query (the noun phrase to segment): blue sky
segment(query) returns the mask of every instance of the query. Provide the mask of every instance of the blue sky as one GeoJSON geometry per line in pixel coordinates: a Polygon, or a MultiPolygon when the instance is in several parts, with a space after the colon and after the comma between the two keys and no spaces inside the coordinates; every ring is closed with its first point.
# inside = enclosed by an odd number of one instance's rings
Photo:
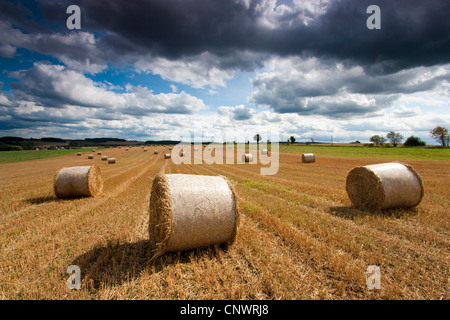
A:
{"type": "Polygon", "coordinates": [[[265,138],[269,132],[277,132],[282,142],[292,135],[299,141],[309,140],[343,142],[360,141],[366,143],[373,134],[384,135],[392,129],[406,137],[414,134],[429,144],[435,144],[428,132],[438,125],[450,128],[450,42],[449,1],[400,0],[396,1],[334,0],[310,1],[243,0],[89,1],[37,1],[1,1],[0,9],[0,136],[81,138],[92,137],[110,137],[144,140],[170,139],[200,129],[218,142],[224,135],[234,140],[250,140],[258,132],[265,138]],[[381,29],[368,30],[366,8],[374,3],[380,7],[381,29]],[[67,29],[68,5],[77,5],[81,11],[81,29],[67,29]]]}

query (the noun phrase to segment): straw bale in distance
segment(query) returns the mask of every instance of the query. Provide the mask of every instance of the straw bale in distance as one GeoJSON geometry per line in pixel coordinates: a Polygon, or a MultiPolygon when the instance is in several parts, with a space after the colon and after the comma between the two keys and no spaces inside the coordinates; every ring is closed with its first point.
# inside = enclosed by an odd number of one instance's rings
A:
{"type": "Polygon", "coordinates": [[[353,168],[347,175],[346,184],[346,190],[349,197],[355,207],[371,209],[381,209],[407,207],[415,207],[420,203],[424,195],[424,191],[421,177],[417,173],[411,166],[405,164],[394,162],[389,163],[384,163],[353,168]]]}
{"type": "Polygon", "coordinates": [[[306,154],[302,154],[302,162],[305,163],[310,163],[315,162],[315,155],[312,153],[304,153],[306,154]]]}
{"type": "Polygon", "coordinates": [[[100,168],[95,165],[91,166],[86,166],[66,167],[62,169],[57,173],[54,184],[54,189],[55,195],[60,198],[87,197],[101,195],[103,188],[103,181],[100,168]]]}
{"type": "Polygon", "coordinates": [[[108,158],[108,164],[115,164],[116,163],[116,159],[114,158],[108,158]]]}
{"type": "Polygon", "coordinates": [[[101,152],[97,152],[97,155],[101,155],[102,153],[101,152]]]}
{"type": "Polygon", "coordinates": [[[94,158],[93,155],[88,155],[88,159],[93,159],[94,158]]]}
{"type": "Polygon", "coordinates": [[[242,157],[242,161],[245,162],[253,162],[253,155],[250,153],[246,154],[243,154],[242,157]]]}
{"type": "Polygon", "coordinates": [[[77,156],[81,156],[82,154],[83,153],[79,152],[78,151],[77,156]]]}
{"type": "Polygon", "coordinates": [[[103,161],[105,161],[109,158],[106,156],[102,156],[101,159],[103,161]]]}
{"type": "Polygon", "coordinates": [[[150,199],[150,206],[149,231],[150,241],[156,257],[165,252],[187,250],[217,244],[228,246],[234,242],[238,223],[238,213],[234,191],[228,180],[220,176],[189,175],[183,174],[159,174],[154,178],[150,199]]]}
{"type": "Polygon", "coordinates": [[[164,158],[166,159],[171,158],[171,154],[170,153],[166,153],[165,155],[164,153],[164,158]]]}
{"type": "Polygon", "coordinates": [[[158,151],[156,150],[155,149],[154,154],[158,154],[158,151]]]}

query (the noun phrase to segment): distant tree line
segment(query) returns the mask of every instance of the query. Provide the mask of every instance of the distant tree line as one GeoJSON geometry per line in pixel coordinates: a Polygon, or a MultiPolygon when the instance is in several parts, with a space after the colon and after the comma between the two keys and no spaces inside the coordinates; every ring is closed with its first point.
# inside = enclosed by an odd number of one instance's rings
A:
{"type": "MultiPolygon", "coordinates": [[[[370,141],[374,143],[377,146],[381,146],[388,141],[389,141],[391,145],[395,147],[399,144],[404,140],[403,135],[397,132],[391,131],[384,136],[376,135],[370,137],[370,141]]],[[[449,146],[450,140],[450,135],[448,129],[438,126],[430,131],[430,136],[438,142],[443,146],[449,146]]],[[[411,136],[406,139],[403,145],[409,147],[421,146],[425,146],[427,144],[419,138],[415,136],[411,136]]]]}
{"type": "Polygon", "coordinates": [[[0,140],[0,151],[12,151],[25,150],[29,150],[33,149],[34,145],[31,141],[28,141],[20,137],[17,137],[7,136],[5,137],[1,137],[0,140]]]}

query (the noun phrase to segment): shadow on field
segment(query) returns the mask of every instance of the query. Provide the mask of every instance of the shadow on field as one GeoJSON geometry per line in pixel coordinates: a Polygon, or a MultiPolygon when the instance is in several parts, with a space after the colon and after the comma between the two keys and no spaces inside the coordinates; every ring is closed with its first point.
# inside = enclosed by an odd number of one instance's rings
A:
{"type": "Polygon", "coordinates": [[[58,201],[59,200],[56,196],[52,195],[48,196],[44,196],[27,199],[24,201],[30,204],[40,204],[48,202],[58,201]]]}
{"type": "Polygon", "coordinates": [[[379,210],[361,209],[350,206],[341,206],[339,207],[330,207],[329,212],[330,214],[346,219],[352,220],[356,218],[367,217],[365,216],[388,218],[395,218],[399,219],[404,217],[417,215],[418,213],[417,208],[405,208],[385,209],[379,210]]]}
{"type": "MultiPolygon", "coordinates": [[[[89,289],[97,289],[100,287],[107,287],[116,285],[134,279],[139,278],[142,272],[146,272],[150,274],[159,272],[165,269],[167,266],[179,263],[188,263],[195,259],[205,256],[215,256],[219,248],[215,247],[210,247],[180,252],[170,253],[166,253],[153,261],[150,260],[152,256],[151,251],[151,246],[149,240],[143,240],[133,243],[122,243],[122,244],[110,242],[105,246],[95,248],[77,257],[71,264],[76,265],[80,268],[83,285],[89,289]]],[[[64,275],[65,279],[68,276],[64,275]]]]}

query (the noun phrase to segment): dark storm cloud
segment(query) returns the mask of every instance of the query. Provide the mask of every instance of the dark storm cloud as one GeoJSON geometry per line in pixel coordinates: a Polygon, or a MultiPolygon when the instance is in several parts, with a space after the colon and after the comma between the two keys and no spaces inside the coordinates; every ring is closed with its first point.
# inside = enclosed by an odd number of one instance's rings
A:
{"type": "Polygon", "coordinates": [[[263,11],[262,1],[249,1],[248,7],[244,1],[220,0],[211,1],[183,0],[125,1],[117,0],[39,1],[42,12],[50,24],[65,21],[67,15],[63,10],[70,4],[78,4],[82,10],[82,30],[98,32],[100,46],[110,49],[111,59],[127,56],[135,56],[149,53],[171,59],[179,59],[185,56],[194,56],[206,51],[218,56],[217,66],[224,68],[238,67],[250,69],[256,67],[259,59],[239,59],[238,52],[246,51],[284,56],[293,55],[313,55],[317,57],[327,57],[363,65],[372,73],[388,73],[411,67],[446,63],[450,61],[450,20],[448,16],[450,1],[444,0],[352,0],[332,1],[323,13],[315,13],[304,7],[294,7],[281,14],[275,14],[274,7],[263,11]],[[374,4],[381,8],[381,30],[368,30],[365,22],[369,16],[366,12],[367,7],[374,4]]]}
{"type": "Polygon", "coordinates": [[[232,119],[237,120],[248,120],[252,118],[252,113],[250,109],[246,108],[243,106],[236,106],[232,111],[232,119]]]}

